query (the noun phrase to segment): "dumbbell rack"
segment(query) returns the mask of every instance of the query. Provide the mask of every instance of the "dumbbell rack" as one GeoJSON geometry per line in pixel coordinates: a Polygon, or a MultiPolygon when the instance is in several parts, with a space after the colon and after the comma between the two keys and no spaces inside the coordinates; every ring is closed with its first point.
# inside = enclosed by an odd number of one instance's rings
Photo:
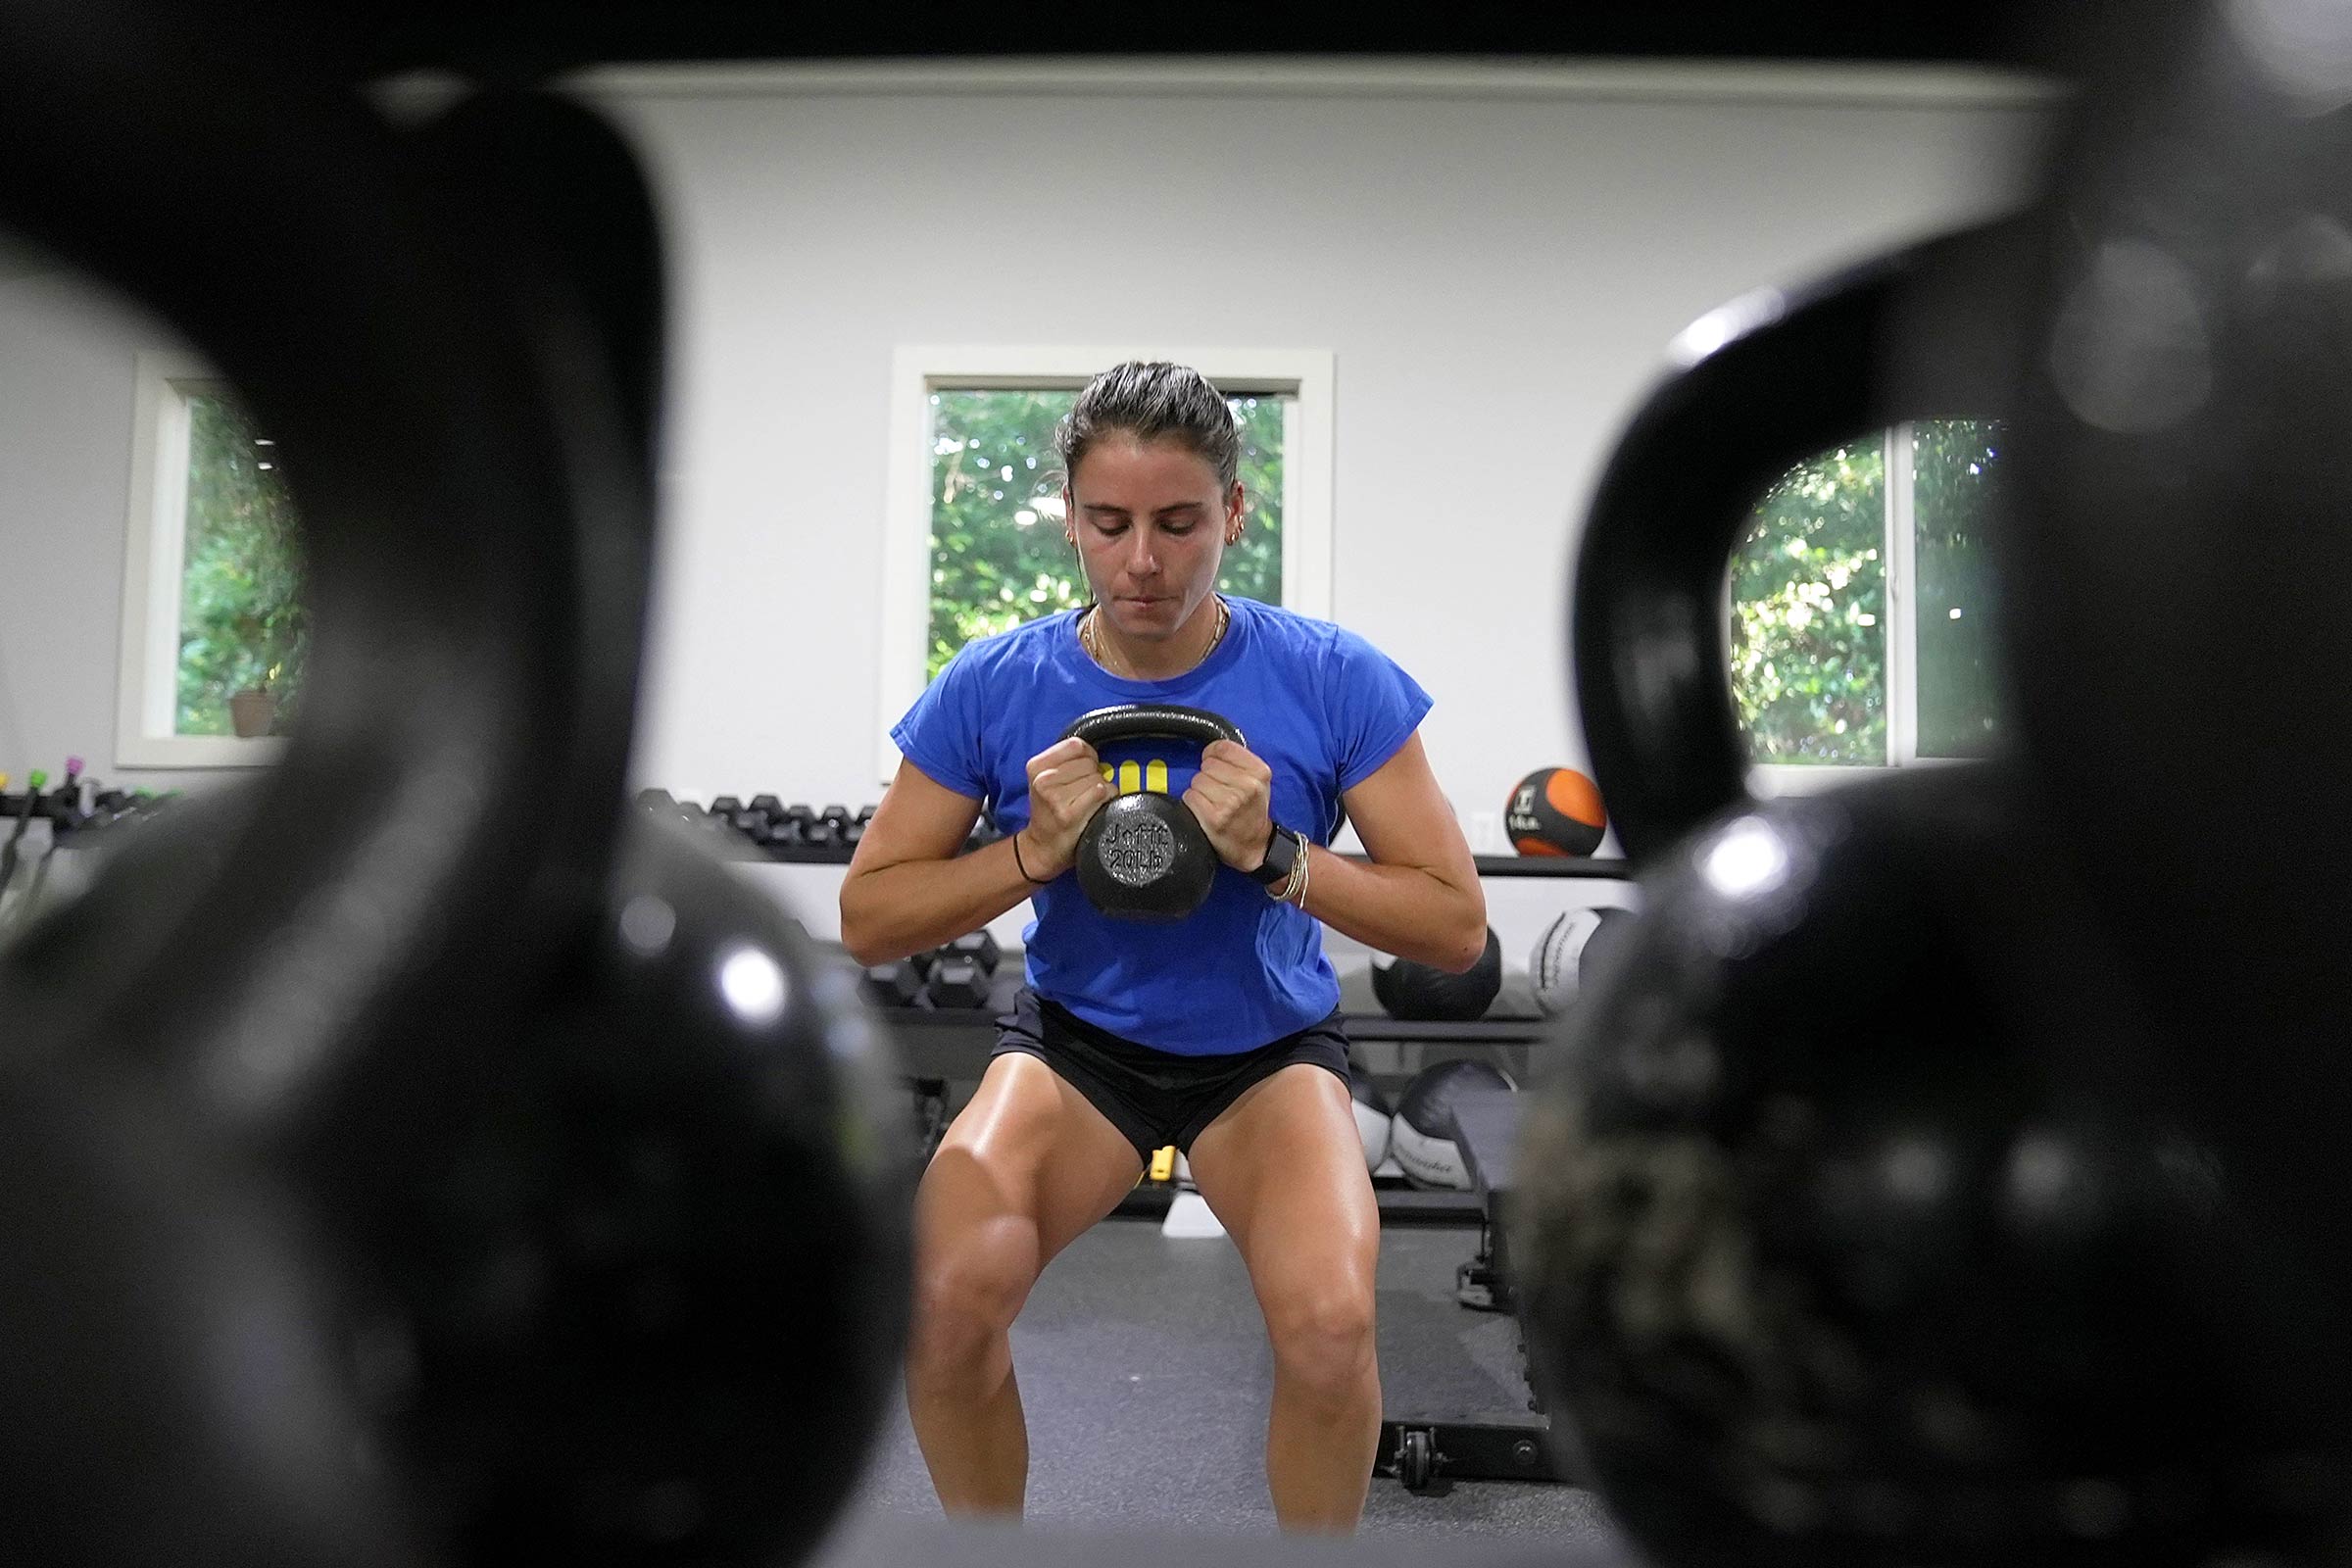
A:
{"type": "MultiPolygon", "coordinates": [[[[720,797],[708,811],[693,800],[673,800],[665,790],[650,789],[639,792],[639,808],[648,808],[651,802],[712,830],[713,850],[732,858],[796,863],[848,864],[855,845],[808,845],[765,842],[735,826],[732,818],[742,805],[738,797],[720,797]]],[[[1628,861],[1622,858],[1538,857],[1481,855],[1474,858],[1477,874],[1482,877],[1558,877],[1627,880],[1633,875],[1628,861]]],[[[1003,836],[983,821],[966,841],[966,852],[981,848],[1003,836]]],[[[874,808],[866,806],[854,818],[860,831],[874,808]]],[[[1367,857],[1349,852],[1346,858],[1361,861],[1367,857]]]]}

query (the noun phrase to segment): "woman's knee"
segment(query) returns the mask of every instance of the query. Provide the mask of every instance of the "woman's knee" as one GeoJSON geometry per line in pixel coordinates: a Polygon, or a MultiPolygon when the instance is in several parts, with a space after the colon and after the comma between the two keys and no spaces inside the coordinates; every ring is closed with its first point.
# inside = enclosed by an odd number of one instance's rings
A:
{"type": "Polygon", "coordinates": [[[1008,1330],[1036,1281],[1039,1270],[1036,1225],[1024,1215],[996,1215],[922,1237],[915,1267],[911,1356],[926,1362],[957,1362],[990,1348],[1008,1330]]]}
{"type": "Polygon", "coordinates": [[[1370,1278],[1359,1279],[1343,1269],[1319,1276],[1304,1270],[1297,1282],[1270,1293],[1265,1304],[1267,1325],[1278,1369],[1310,1392],[1337,1401],[1356,1394],[1375,1359],[1376,1337],[1374,1294],[1370,1278]]]}

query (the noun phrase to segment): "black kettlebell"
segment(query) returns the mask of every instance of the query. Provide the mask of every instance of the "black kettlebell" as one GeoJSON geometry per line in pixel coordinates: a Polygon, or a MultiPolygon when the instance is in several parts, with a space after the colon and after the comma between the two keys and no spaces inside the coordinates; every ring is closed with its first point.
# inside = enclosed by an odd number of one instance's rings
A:
{"type": "Polygon", "coordinates": [[[1926,391],[1882,370],[1922,301],[2019,273],[2018,225],[2003,224],[1907,252],[1743,317],[1717,348],[1665,382],[1633,422],[1596,492],[1574,585],[1578,691],[1599,779],[1643,873],[1644,910],[1566,1028],[1565,1071],[1533,1109],[1518,1162],[1526,1185],[1509,1222],[1530,1362],[1589,1454],[1613,1513],[1659,1563],[1685,1568],[1987,1562],[2179,1564],[2312,1552],[2339,1527],[2347,1473],[2340,1425],[2279,1379],[2299,1341],[2332,1361],[2319,1297],[2278,1298],[2276,1239],[2245,1224],[2226,1163],[2129,1070],[2156,1031],[2096,902],[2068,875],[2070,845],[2043,830],[2031,758],[1909,772],[1830,794],[1761,803],[1746,796],[1744,747],[1731,715],[1720,614],[1722,575],[1740,523],[1769,478],[1836,440],[1906,418],[2005,410],[2011,371],[1926,391]]]}
{"type": "Polygon", "coordinates": [[[132,3],[65,26],[46,14],[0,15],[0,210],[10,227],[171,318],[298,453],[309,586],[321,629],[298,730],[271,773],[155,824],[0,959],[0,1438],[11,1555],[64,1566],[492,1563],[539,1552],[603,1563],[797,1561],[844,1503],[881,1415],[906,1309],[910,1163],[877,1036],[842,975],[679,828],[622,805],[652,547],[651,454],[662,307],[654,209],[627,144],[591,111],[523,90],[482,94],[424,125],[394,128],[357,89],[321,86],[307,56],[169,6],[132,3]]]}
{"type": "MultiPolygon", "coordinates": [[[[1178,797],[1148,790],[1120,794],[1101,807],[1084,827],[1077,847],[1075,870],[1083,890],[1096,908],[1114,918],[1159,922],[1180,920],[1192,914],[1208,898],[1221,858],[1191,810],[1178,797]]],[[[1222,739],[1246,746],[1242,732],[1227,719],[1206,710],[1177,706],[1129,704],[1092,710],[1071,723],[1061,738],[1078,738],[1098,750],[1122,741],[1168,739],[1203,746],[1222,739]]]]}

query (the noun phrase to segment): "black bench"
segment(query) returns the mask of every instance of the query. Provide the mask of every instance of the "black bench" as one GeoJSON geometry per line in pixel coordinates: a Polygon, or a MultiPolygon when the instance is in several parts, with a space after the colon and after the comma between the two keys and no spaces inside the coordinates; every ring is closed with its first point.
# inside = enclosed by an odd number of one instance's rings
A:
{"type": "MultiPolygon", "coordinates": [[[[1422,1492],[1445,1480],[1579,1481],[1583,1468],[1531,1389],[1525,1411],[1464,1413],[1385,1421],[1374,1474],[1397,1478],[1409,1491],[1422,1492]]],[[[1461,1095],[1453,1110],[1454,1133],[1478,1201],[1481,1221],[1479,1253],[1457,1271],[1457,1297],[1467,1308],[1509,1312],[1513,1306],[1501,1210],[1513,1186],[1513,1160],[1525,1098],[1509,1091],[1461,1095]]]]}

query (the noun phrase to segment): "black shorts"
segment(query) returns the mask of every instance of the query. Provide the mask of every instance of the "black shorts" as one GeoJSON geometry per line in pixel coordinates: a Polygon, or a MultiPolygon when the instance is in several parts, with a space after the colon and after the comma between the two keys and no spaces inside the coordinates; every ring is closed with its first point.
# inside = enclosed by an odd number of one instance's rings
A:
{"type": "Polygon", "coordinates": [[[1322,1066],[1348,1083],[1348,1042],[1338,1012],[1292,1035],[1256,1049],[1215,1056],[1176,1054],[1135,1043],[1091,1024],[1024,987],[1015,994],[1012,1012],[998,1019],[1002,1034],[990,1057],[1016,1052],[1041,1058],[1109,1119],[1148,1162],[1155,1151],[1170,1144],[1188,1154],[1194,1140],[1249,1088],[1285,1066],[1300,1062],[1322,1066]]]}

